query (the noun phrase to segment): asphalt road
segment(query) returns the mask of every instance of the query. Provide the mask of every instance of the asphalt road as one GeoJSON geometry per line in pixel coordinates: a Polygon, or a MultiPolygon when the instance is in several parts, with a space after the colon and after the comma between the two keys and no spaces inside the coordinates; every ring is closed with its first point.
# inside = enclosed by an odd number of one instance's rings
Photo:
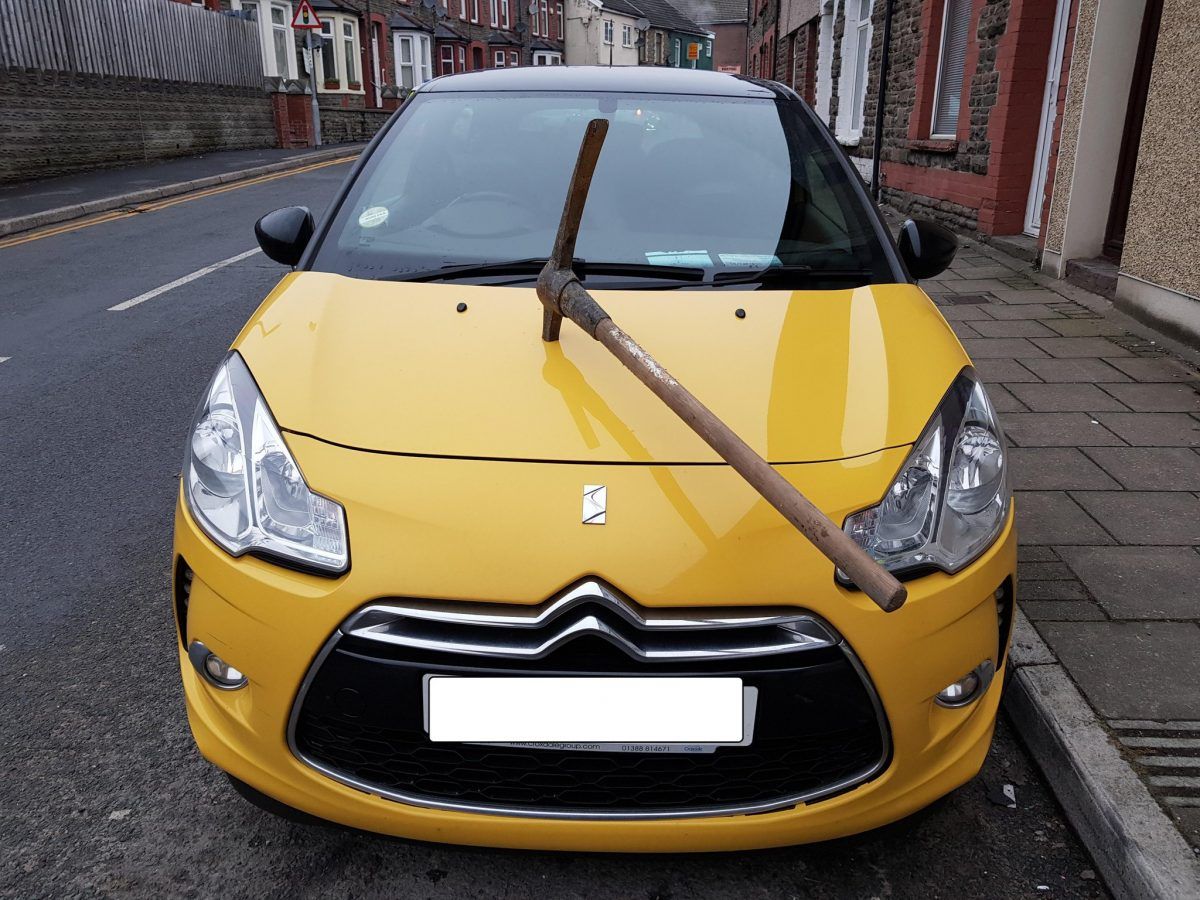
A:
{"type": "Polygon", "coordinates": [[[250,225],[264,210],[299,202],[321,210],[349,168],[341,164],[171,204],[167,207],[0,248],[0,358],[0,450],[0,895],[7,897],[571,897],[686,898],[699,897],[1103,897],[1091,863],[1005,722],[982,777],[909,821],[852,840],[784,850],[705,856],[603,856],[496,851],[412,843],[283,822],[246,804],[193,748],[184,713],[168,593],[171,516],[186,427],[202,388],[234,335],[283,270],[256,254],[118,312],[110,308],[254,247],[250,225]],[[986,789],[1007,782],[1016,786],[1017,809],[994,804],[986,789]]]}

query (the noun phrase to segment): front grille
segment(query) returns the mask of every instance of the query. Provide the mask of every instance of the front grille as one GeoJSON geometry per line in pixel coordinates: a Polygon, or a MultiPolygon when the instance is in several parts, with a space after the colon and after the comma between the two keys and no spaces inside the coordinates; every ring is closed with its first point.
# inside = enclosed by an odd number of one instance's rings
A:
{"type": "MultiPolygon", "coordinates": [[[[809,615],[803,632],[813,638],[790,651],[738,658],[680,658],[689,632],[697,646],[708,649],[723,640],[747,644],[733,635],[739,621],[752,623],[754,649],[771,643],[761,629],[774,617],[745,612],[717,625],[709,611],[702,622],[679,617],[680,629],[651,625],[613,636],[602,629],[582,632],[531,659],[480,655],[462,633],[448,641],[457,649],[441,652],[428,646],[425,625],[418,629],[419,646],[381,639],[379,631],[363,633],[361,617],[352,617],[319,656],[298,699],[290,727],[292,750],[305,762],[340,781],[386,797],[418,805],[505,814],[589,818],[651,818],[762,811],[806,802],[850,788],[876,775],[886,765],[889,747],[879,705],[847,647],[809,615]],[[738,674],[758,692],[753,740],[748,746],[722,746],[709,753],[621,753],[558,748],[509,747],[430,742],[424,726],[423,685],[426,675],[578,676],[585,672],[607,676],[738,674]],[[659,629],[649,645],[673,647],[672,657],[653,661],[634,651],[647,629],[659,629]]],[[[613,627],[637,620],[640,608],[622,599],[628,609],[606,618],[596,604],[615,610],[611,599],[593,599],[531,627],[558,635],[569,624],[593,615],[613,627]]],[[[405,625],[392,621],[393,633],[402,633],[405,625]]]]}

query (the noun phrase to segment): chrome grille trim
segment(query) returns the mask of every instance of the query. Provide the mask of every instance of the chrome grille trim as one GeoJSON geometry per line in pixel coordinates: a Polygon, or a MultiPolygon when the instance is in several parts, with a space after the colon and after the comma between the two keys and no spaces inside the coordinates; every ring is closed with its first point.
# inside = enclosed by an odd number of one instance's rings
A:
{"type": "MultiPolygon", "coordinates": [[[[884,771],[892,757],[891,735],[880,697],[857,655],[830,626],[812,615],[793,608],[644,610],[597,581],[588,580],[540,606],[498,609],[502,604],[413,600],[402,604],[372,604],[349,618],[323,645],[303,678],[288,720],[286,735],[289,750],[300,763],[341,784],[367,794],[414,807],[480,815],[582,821],[676,820],[760,814],[807,805],[865,784],[884,771]],[[798,622],[813,623],[830,642],[818,646],[837,646],[858,675],[872,704],[880,734],[882,752],[877,762],[859,772],[815,790],[759,802],[672,810],[569,810],[453,801],[386,788],[347,774],[305,755],[298,746],[296,732],[301,710],[309,690],[324,661],[344,637],[360,629],[386,624],[386,619],[364,617],[398,609],[419,611],[412,618],[442,610],[456,611],[471,621],[481,615],[494,624],[507,623],[512,617],[525,622],[543,616],[551,620],[570,607],[586,601],[578,591],[599,586],[616,605],[646,623],[646,629],[669,628],[668,621],[679,621],[681,630],[700,631],[715,628],[737,628],[741,623],[772,624],[789,627],[798,622]],[[546,615],[558,606],[552,617],[546,615]]],[[[357,635],[382,640],[378,630],[371,635],[357,635]]],[[[802,643],[791,649],[806,649],[802,643]]]]}
{"type": "Polygon", "coordinates": [[[595,579],[586,580],[543,604],[527,607],[489,603],[417,600],[370,605],[346,621],[340,629],[344,635],[422,650],[498,658],[541,659],[572,640],[588,635],[613,644],[637,660],[673,662],[750,658],[835,646],[840,638],[812,616],[789,608],[656,610],[642,607],[595,579]],[[627,628],[615,626],[596,613],[611,610],[627,628]]]}

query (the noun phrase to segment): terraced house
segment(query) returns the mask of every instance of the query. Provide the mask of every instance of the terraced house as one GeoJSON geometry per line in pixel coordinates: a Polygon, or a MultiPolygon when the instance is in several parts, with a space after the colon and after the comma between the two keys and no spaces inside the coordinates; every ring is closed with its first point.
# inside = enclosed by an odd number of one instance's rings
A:
{"type": "Polygon", "coordinates": [[[752,0],[747,46],[750,73],[788,83],[814,106],[867,180],[874,175],[877,144],[880,197],[904,211],[935,217],[959,229],[1000,243],[1055,276],[1075,280],[1114,299],[1118,306],[1191,343],[1200,345],[1200,270],[1188,262],[1200,256],[1200,105],[1195,102],[1195,40],[1200,31],[1200,6],[1183,0],[893,0],[881,133],[876,133],[888,3],[883,0],[752,0]]]}

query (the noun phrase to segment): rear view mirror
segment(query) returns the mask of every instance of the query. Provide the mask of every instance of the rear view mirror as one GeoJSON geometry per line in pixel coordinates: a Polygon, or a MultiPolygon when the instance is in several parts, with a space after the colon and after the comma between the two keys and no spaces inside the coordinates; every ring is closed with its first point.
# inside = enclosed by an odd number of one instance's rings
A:
{"type": "Polygon", "coordinates": [[[299,261],[315,229],[313,217],[307,207],[285,207],[266,214],[257,221],[254,228],[256,238],[261,248],[269,258],[284,265],[295,266],[299,261]]]}
{"type": "Polygon", "coordinates": [[[908,219],[901,226],[898,238],[898,250],[911,275],[918,280],[933,277],[946,270],[951,263],[958,247],[958,240],[955,234],[943,226],[928,220],[908,219]]]}

